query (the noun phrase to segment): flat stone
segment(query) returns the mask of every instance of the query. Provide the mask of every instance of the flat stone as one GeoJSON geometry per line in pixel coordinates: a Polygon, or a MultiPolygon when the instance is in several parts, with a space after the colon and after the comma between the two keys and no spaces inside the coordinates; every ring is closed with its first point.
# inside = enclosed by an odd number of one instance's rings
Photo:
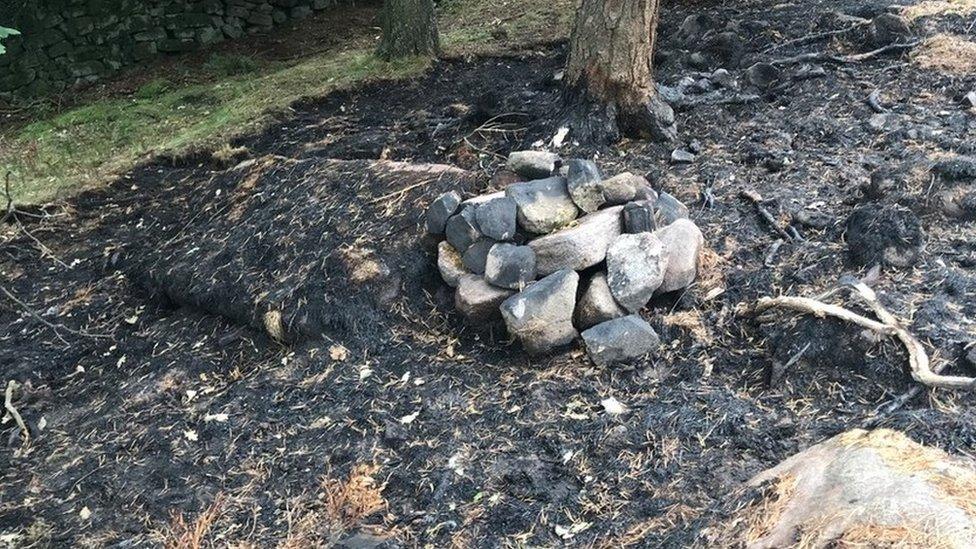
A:
{"type": "Polygon", "coordinates": [[[615,206],[584,216],[574,225],[551,234],[534,239],[527,244],[535,251],[537,271],[541,275],[547,275],[562,269],[581,270],[600,263],[605,259],[608,247],[622,231],[622,214],[623,206],[615,206]]]}
{"type": "Polygon", "coordinates": [[[654,233],[661,241],[667,255],[667,268],[662,282],[656,293],[664,293],[684,289],[693,283],[697,276],[699,261],[699,255],[704,242],[704,238],[702,233],[695,223],[687,219],[680,219],[654,233]]]}
{"type": "Polygon", "coordinates": [[[473,243],[464,253],[462,257],[462,261],[464,266],[473,273],[480,275],[484,274],[488,254],[491,248],[496,242],[488,238],[481,238],[473,243]]]}
{"type": "Polygon", "coordinates": [[[636,314],[618,318],[604,322],[582,332],[582,336],[590,359],[598,366],[605,367],[618,363],[630,361],[643,356],[658,348],[660,344],[660,340],[654,329],[642,318],[636,314]]]}
{"type": "Polygon", "coordinates": [[[471,245],[483,236],[477,226],[474,207],[469,206],[464,208],[457,214],[448,219],[445,230],[447,240],[459,253],[463,254],[471,245]]]}
{"type": "Polygon", "coordinates": [[[462,263],[462,257],[453,246],[446,241],[441,241],[438,246],[437,266],[442,278],[447,285],[453,288],[457,287],[460,276],[469,273],[462,263]]]}
{"type": "Polygon", "coordinates": [[[656,228],[653,203],[646,201],[635,201],[625,205],[623,210],[624,232],[632,234],[643,232],[653,232],[656,228]]]}
{"type": "Polygon", "coordinates": [[[965,95],[963,101],[964,105],[971,109],[976,109],[976,91],[971,91],[965,95]]]}
{"type": "Polygon", "coordinates": [[[426,214],[426,221],[427,231],[432,234],[444,234],[448,219],[456,213],[461,202],[461,195],[455,191],[451,191],[446,193],[442,194],[429,205],[426,214]]]}
{"type": "Polygon", "coordinates": [[[590,160],[572,159],[566,162],[567,170],[567,188],[575,204],[586,213],[596,212],[605,202],[603,190],[600,185],[603,178],[596,164],[590,160]]]}
{"type": "Polygon", "coordinates": [[[499,306],[515,292],[511,290],[499,288],[488,283],[480,276],[469,274],[463,274],[459,279],[455,295],[455,307],[469,322],[476,323],[491,322],[499,320],[500,316],[499,306]]]}
{"type": "Polygon", "coordinates": [[[536,257],[534,252],[530,247],[504,243],[498,243],[493,246],[488,254],[484,272],[486,280],[493,285],[505,288],[521,290],[536,278],[536,257]]]}
{"type": "Polygon", "coordinates": [[[624,172],[613,177],[604,180],[599,184],[603,194],[604,205],[622,205],[638,198],[638,194],[642,195],[648,192],[654,192],[649,183],[644,177],[627,172],[624,172]]]}
{"type": "Polygon", "coordinates": [[[688,208],[680,201],[668,193],[660,192],[654,204],[655,212],[655,220],[657,225],[662,227],[670,224],[679,219],[688,218],[689,216],[688,208]]]}
{"type": "Polygon", "coordinates": [[[652,233],[638,233],[636,234],[623,234],[617,237],[608,249],[606,258],[608,272],[607,279],[612,294],[618,303],[631,313],[635,313],[645,306],[663,281],[667,268],[667,257],[661,240],[652,233]]]}
{"type": "Polygon", "coordinates": [[[477,205],[475,212],[478,227],[485,236],[495,240],[508,240],[514,237],[517,229],[517,204],[512,198],[502,196],[477,205]]]}
{"type": "Polygon", "coordinates": [[[510,153],[507,162],[507,169],[519,175],[528,179],[538,179],[551,177],[558,168],[561,161],[559,155],[554,153],[541,151],[517,151],[510,153]]]}
{"type": "Polygon", "coordinates": [[[671,162],[675,164],[683,164],[692,163],[696,159],[696,155],[688,151],[681,149],[675,149],[671,155],[671,162]]]}
{"type": "Polygon", "coordinates": [[[575,315],[577,328],[586,329],[607,321],[624,316],[628,314],[615,300],[610,290],[605,273],[601,272],[594,275],[590,280],[577,305],[575,315]]]}
{"type": "Polygon", "coordinates": [[[577,332],[572,323],[577,288],[579,277],[575,271],[565,269],[551,274],[504,301],[500,307],[502,315],[510,334],[520,340],[525,350],[532,355],[542,354],[571,343],[577,337],[577,332]]]}
{"type": "Polygon", "coordinates": [[[565,179],[561,177],[550,177],[550,178],[514,184],[505,189],[506,196],[514,199],[517,204],[517,220],[519,225],[527,231],[538,234],[547,234],[568,224],[576,218],[578,211],[568,192],[565,179]]]}

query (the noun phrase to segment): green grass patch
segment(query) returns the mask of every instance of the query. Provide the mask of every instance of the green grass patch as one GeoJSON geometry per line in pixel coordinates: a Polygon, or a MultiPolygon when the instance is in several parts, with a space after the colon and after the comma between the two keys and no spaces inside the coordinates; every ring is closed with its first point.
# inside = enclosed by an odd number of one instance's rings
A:
{"type": "Polygon", "coordinates": [[[0,170],[14,172],[12,193],[18,203],[39,203],[69,194],[103,180],[110,174],[124,170],[151,154],[166,152],[176,154],[198,147],[215,146],[242,132],[259,128],[272,114],[301,97],[318,96],[369,80],[404,77],[421,73],[428,66],[429,60],[416,58],[386,63],[363,50],[309,58],[289,66],[279,66],[267,72],[172,89],[166,81],[149,82],[129,98],[98,101],[24,126],[0,142],[0,170]]]}
{"type": "MultiPolygon", "coordinates": [[[[175,83],[165,79],[151,80],[126,98],[106,98],[59,113],[43,106],[35,109],[32,123],[0,131],[0,177],[9,170],[15,174],[12,190],[17,203],[39,203],[66,196],[106,181],[152,155],[161,153],[178,154],[198,148],[218,147],[234,136],[261,128],[274,115],[299,98],[321,96],[371,80],[405,78],[423,73],[430,61],[417,58],[386,63],[378,59],[360,42],[358,47],[320,53],[292,62],[260,62],[243,55],[215,54],[200,68],[195,83],[175,83]]],[[[443,46],[447,55],[492,54],[540,41],[565,38],[569,32],[575,0],[447,0],[440,6],[439,21],[443,46]]],[[[363,28],[364,36],[372,37],[372,29],[363,28]]]]}

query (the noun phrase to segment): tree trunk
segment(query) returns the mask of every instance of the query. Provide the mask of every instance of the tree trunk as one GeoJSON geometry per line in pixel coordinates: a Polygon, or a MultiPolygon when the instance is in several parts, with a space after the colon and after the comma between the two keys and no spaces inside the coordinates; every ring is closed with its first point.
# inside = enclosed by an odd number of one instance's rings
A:
{"type": "Polygon", "coordinates": [[[574,138],[580,141],[616,141],[621,136],[670,140],[676,136],[673,110],[657,96],[652,77],[652,63],[659,4],[659,0],[582,0],[571,37],[566,73],[567,123],[574,138]]]}
{"type": "Polygon", "coordinates": [[[432,56],[439,54],[439,41],[436,23],[434,0],[385,0],[381,15],[382,37],[377,54],[385,60],[415,55],[432,56]]]}

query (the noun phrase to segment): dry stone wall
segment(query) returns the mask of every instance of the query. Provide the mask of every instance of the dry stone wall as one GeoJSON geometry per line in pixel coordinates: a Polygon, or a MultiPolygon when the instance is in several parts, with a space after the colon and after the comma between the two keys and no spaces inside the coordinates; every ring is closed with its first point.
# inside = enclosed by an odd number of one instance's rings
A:
{"type": "Polygon", "coordinates": [[[0,0],[0,25],[17,29],[23,34],[5,40],[7,55],[0,55],[0,97],[32,98],[59,91],[80,83],[90,82],[127,66],[131,66],[159,55],[204,49],[224,40],[267,31],[287,21],[305,18],[314,12],[334,6],[338,0],[0,0]]]}

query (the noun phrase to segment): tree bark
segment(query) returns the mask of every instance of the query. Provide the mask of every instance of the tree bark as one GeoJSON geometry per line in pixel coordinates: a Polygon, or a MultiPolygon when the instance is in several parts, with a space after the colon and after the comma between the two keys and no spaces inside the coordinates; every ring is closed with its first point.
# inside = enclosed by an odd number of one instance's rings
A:
{"type": "Polygon", "coordinates": [[[616,141],[621,136],[670,140],[676,136],[673,110],[657,96],[652,77],[652,64],[659,5],[659,0],[582,0],[571,37],[566,73],[566,122],[576,139],[582,141],[616,141]]]}
{"type": "Polygon", "coordinates": [[[436,56],[439,52],[439,40],[436,23],[434,0],[385,0],[381,15],[382,37],[377,54],[385,60],[415,55],[426,56],[436,56]]]}

